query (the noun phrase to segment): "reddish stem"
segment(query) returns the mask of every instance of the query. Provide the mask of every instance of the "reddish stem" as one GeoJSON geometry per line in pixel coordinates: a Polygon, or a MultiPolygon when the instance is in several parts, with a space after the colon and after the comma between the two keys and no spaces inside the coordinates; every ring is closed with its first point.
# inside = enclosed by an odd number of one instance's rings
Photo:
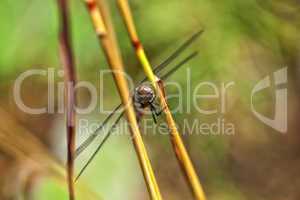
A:
{"type": "Polygon", "coordinates": [[[75,120],[76,115],[75,110],[75,106],[76,97],[74,87],[76,83],[76,78],[74,58],[73,55],[71,38],[70,33],[70,28],[68,8],[68,0],[58,0],[59,11],[60,15],[60,55],[64,69],[65,75],[65,84],[66,102],[65,100],[66,108],[66,118],[67,140],[67,174],[69,194],[69,200],[75,200],[74,182],[73,178],[74,172],[74,165],[75,143],[75,134],[76,136],[75,127],[75,120]]]}

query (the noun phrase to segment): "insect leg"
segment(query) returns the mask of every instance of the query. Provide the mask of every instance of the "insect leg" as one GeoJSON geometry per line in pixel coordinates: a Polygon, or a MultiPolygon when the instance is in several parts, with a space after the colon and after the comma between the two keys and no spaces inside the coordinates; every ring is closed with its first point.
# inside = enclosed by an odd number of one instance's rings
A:
{"type": "Polygon", "coordinates": [[[165,107],[161,109],[160,110],[160,106],[153,103],[152,105],[151,103],[151,107],[153,108],[154,113],[156,116],[160,116],[165,109],[167,109],[165,107]]]}
{"type": "Polygon", "coordinates": [[[153,119],[155,124],[157,124],[157,120],[156,117],[157,116],[155,108],[152,103],[151,105],[150,103],[150,108],[152,116],[153,119]]]}

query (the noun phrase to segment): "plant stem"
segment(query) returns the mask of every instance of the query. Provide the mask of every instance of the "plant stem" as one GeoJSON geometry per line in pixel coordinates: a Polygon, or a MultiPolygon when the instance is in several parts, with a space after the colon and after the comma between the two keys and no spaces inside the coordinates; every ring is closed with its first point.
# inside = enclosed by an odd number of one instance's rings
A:
{"type": "Polygon", "coordinates": [[[131,103],[131,97],[126,80],[124,74],[123,64],[116,39],[114,30],[111,22],[109,10],[106,4],[105,0],[99,0],[97,5],[96,1],[91,0],[89,1],[85,1],[90,3],[88,6],[89,10],[96,32],[99,37],[100,42],[104,50],[104,52],[110,67],[113,72],[114,79],[116,84],[124,107],[126,108],[125,111],[128,123],[130,124],[129,128],[132,135],[133,142],[142,170],[151,199],[156,200],[162,200],[161,196],[151,164],[144,144],[141,135],[137,122],[135,113],[133,107],[131,103]],[[102,18],[101,20],[103,23],[96,22],[94,15],[101,16],[102,18]],[[99,32],[96,30],[101,30],[101,29],[106,31],[99,32]],[[104,24],[104,28],[100,27],[104,24]],[[89,5],[93,4],[93,6],[89,5]],[[94,13],[98,12],[98,14],[94,13]]]}
{"type": "Polygon", "coordinates": [[[65,90],[66,102],[65,100],[66,108],[66,118],[67,140],[67,174],[69,194],[69,199],[74,200],[75,198],[74,179],[73,181],[74,169],[75,138],[76,134],[75,127],[76,115],[75,110],[75,106],[76,96],[74,88],[76,83],[76,79],[75,66],[72,47],[72,43],[70,33],[69,12],[68,8],[69,4],[68,5],[68,0],[58,0],[58,4],[60,13],[60,56],[63,64],[65,75],[65,90]]]}
{"type": "Polygon", "coordinates": [[[191,160],[188,154],[181,137],[177,129],[175,122],[171,113],[168,106],[166,99],[164,95],[163,88],[159,87],[157,80],[153,72],[149,61],[146,55],[142,44],[139,40],[135,27],[130,7],[127,0],[118,0],[118,5],[127,28],[130,37],[138,58],[143,68],[145,73],[152,84],[155,87],[159,97],[160,97],[160,103],[162,108],[164,108],[164,112],[166,117],[166,119],[170,133],[171,139],[176,156],[186,177],[189,184],[194,195],[197,200],[205,200],[206,198],[204,192],[197,175],[191,160]]]}

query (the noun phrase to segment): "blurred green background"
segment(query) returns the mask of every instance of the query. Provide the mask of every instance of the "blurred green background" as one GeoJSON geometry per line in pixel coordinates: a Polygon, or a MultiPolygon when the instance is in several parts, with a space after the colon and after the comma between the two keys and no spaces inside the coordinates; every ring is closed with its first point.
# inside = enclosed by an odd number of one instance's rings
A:
{"type": "MultiPolygon", "coordinates": [[[[131,5],[139,34],[153,65],[158,64],[177,47],[197,30],[205,29],[204,35],[187,51],[199,50],[200,55],[170,78],[185,87],[186,81],[185,71],[189,66],[192,72],[192,88],[202,81],[211,81],[217,85],[234,81],[236,85],[228,91],[226,99],[226,113],[207,116],[200,114],[195,110],[190,113],[178,112],[174,114],[176,120],[181,126],[184,119],[191,121],[199,119],[203,122],[213,122],[221,116],[228,122],[233,123],[235,128],[235,135],[203,135],[187,134],[183,137],[209,200],[298,200],[300,196],[300,165],[299,106],[300,2],[296,0],[225,0],[221,1],[201,0],[152,0],[146,1],[130,0],[131,5]],[[282,134],[263,124],[251,112],[250,96],[252,88],[259,80],[284,67],[288,67],[288,133],[282,134]]],[[[52,67],[61,70],[58,52],[58,15],[56,1],[22,0],[15,1],[1,0],[0,7],[0,97],[1,107],[14,116],[15,120],[34,134],[49,150],[49,154],[64,164],[65,156],[65,139],[64,114],[29,115],[19,110],[14,102],[12,90],[15,79],[23,72],[29,69],[46,69],[52,67]]],[[[78,187],[89,188],[82,195],[82,199],[88,199],[84,194],[92,191],[104,199],[148,199],[147,191],[134,149],[128,135],[110,137],[108,142],[80,180],[78,187]]],[[[120,101],[111,77],[103,79],[104,85],[100,85],[99,70],[108,69],[84,4],[81,0],[71,1],[72,32],[78,80],[92,82],[103,96],[105,109],[112,109],[120,101]]],[[[193,199],[180,171],[167,135],[145,135],[144,138],[163,197],[169,200],[193,199]]],[[[0,165],[0,199],[24,199],[24,161],[18,162],[2,150],[0,165]]],[[[137,81],[143,74],[137,61],[115,1],[109,1],[122,54],[127,72],[137,81]]],[[[47,104],[47,81],[46,77],[28,79],[21,90],[25,102],[35,108],[47,104]]],[[[34,184],[29,187],[30,199],[67,199],[65,187],[55,181],[46,179],[33,180],[34,184]]],[[[274,92],[267,90],[255,100],[259,111],[270,117],[274,114],[274,92]]],[[[93,122],[99,122],[107,116],[96,111],[88,115],[80,115],[79,119],[89,119],[93,122]]],[[[79,105],[84,107],[90,98],[88,92],[80,90],[78,96],[79,105]]],[[[80,169],[93,149],[93,146],[76,163],[76,169],[80,169]]],[[[200,104],[208,109],[217,106],[219,101],[205,101],[200,104]]],[[[79,130],[78,135],[78,145],[87,135],[79,130]]],[[[6,126],[6,116],[2,116],[1,126],[6,126]]],[[[177,105],[175,100],[170,100],[170,107],[177,105]]],[[[189,104],[189,97],[183,96],[183,101],[189,104]]],[[[168,94],[176,91],[170,87],[168,94]]],[[[56,81],[61,82],[62,78],[57,76],[56,81]]]]}

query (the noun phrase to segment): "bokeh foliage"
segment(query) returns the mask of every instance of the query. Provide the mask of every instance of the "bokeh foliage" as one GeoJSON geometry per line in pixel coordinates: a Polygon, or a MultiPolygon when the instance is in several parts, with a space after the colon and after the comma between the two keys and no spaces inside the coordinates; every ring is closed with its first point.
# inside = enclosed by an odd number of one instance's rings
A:
{"type": "MultiPolygon", "coordinates": [[[[144,1],[132,0],[131,3],[139,34],[153,65],[157,64],[187,37],[202,28],[206,31],[191,49],[200,51],[200,56],[187,65],[192,71],[192,87],[202,81],[212,81],[217,84],[232,81],[236,83],[233,90],[228,93],[227,111],[225,115],[226,120],[235,123],[235,136],[213,135],[188,135],[184,137],[208,195],[209,199],[235,199],[239,200],[250,199],[281,199],[284,195],[291,200],[299,198],[299,193],[295,188],[300,185],[299,181],[293,180],[293,187],[288,187],[290,180],[299,174],[295,170],[300,164],[294,154],[299,153],[299,137],[296,133],[299,127],[296,121],[298,114],[298,97],[300,22],[299,1],[295,0],[225,0],[221,1],[201,0],[172,0],[166,1],[156,0],[144,1]],[[285,66],[289,68],[289,132],[283,136],[257,121],[251,113],[249,96],[252,88],[259,79],[285,66]],[[284,170],[290,172],[285,175],[284,170]]],[[[11,86],[15,78],[26,69],[55,67],[59,69],[57,32],[58,28],[57,8],[54,0],[41,1],[37,0],[20,0],[16,1],[2,0],[0,4],[0,87],[3,91],[0,96],[3,106],[11,105],[8,101],[11,95],[11,86]]],[[[94,190],[106,199],[143,199],[147,194],[130,139],[114,136],[88,171],[83,181],[94,190]]],[[[80,0],[73,0],[71,3],[74,46],[79,80],[88,80],[98,85],[98,71],[108,68],[84,5],[80,0]]],[[[177,177],[179,169],[173,155],[167,136],[150,137],[146,135],[145,139],[164,195],[168,199],[191,199],[182,177],[177,177]]],[[[128,72],[136,79],[141,75],[134,53],[114,1],[110,1],[118,38],[128,72]]],[[[62,116],[54,116],[47,122],[53,128],[40,138],[51,141],[46,142],[51,150],[60,158],[64,158],[64,151],[56,146],[63,146],[62,136],[64,131],[62,116]]],[[[105,105],[111,108],[119,101],[112,80],[108,78],[105,82],[105,105]]],[[[194,111],[190,113],[175,113],[177,121],[200,119],[204,122],[214,121],[219,115],[206,117],[194,111]]],[[[273,114],[273,105],[269,100],[271,95],[260,95],[256,102],[266,114],[273,114]]],[[[51,193],[51,199],[61,199],[62,192],[57,191],[51,183],[46,184],[46,189],[40,190],[47,194],[51,193]]],[[[43,104],[47,100],[46,93],[32,85],[31,89],[40,95],[35,95],[34,103],[43,104]]],[[[186,85],[185,68],[171,77],[182,85],[186,85]]],[[[39,132],[44,128],[35,129],[37,119],[26,116],[30,122],[28,127],[39,132]]],[[[104,119],[105,115],[96,115],[87,116],[94,120],[104,119]]],[[[202,102],[207,108],[219,102],[202,102]]],[[[83,93],[78,100],[84,102],[86,98],[83,93]]],[[[41,85],[45,85],[47,80],[39,80],[41,85]]],[[[188,103],[188,97],[183,96],[183,100],[188,103]]],[[[171,107],[177,103],[171,100],[171,107]]],[[[28,88],[28,96],[33,95],[28,88]]],[[[104,90],[102,85],[98,90],[104,90]]],[[[84,162],[84,158],[77,163],[84,162]]]]}

